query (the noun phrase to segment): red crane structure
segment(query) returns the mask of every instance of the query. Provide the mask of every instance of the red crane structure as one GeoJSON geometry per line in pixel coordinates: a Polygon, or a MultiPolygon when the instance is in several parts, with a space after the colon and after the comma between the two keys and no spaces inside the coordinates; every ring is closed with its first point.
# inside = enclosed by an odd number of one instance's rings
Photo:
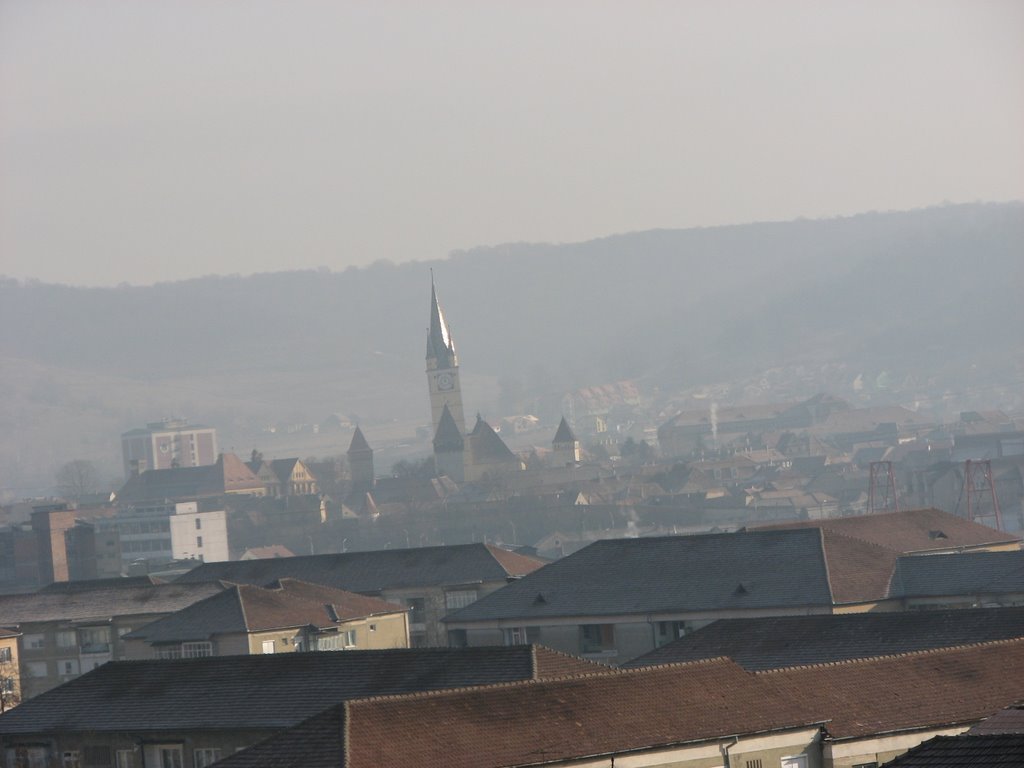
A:
{"type": "Polygon", "coordinates": [[[961,495],[966,497],[967,519],[974,521],[994,515],[997,530],[1003,530],[1000,508],[992,474],[991,460],[966,460],[964,466],[964,479],[961,495]]]}
{"type": "Polygon", "coordinates": [[[870,463],[870,485],[868,505],[868,514],[875,514],[889,512],[899,512],[899,507],[893,465],[892,461],[878,461],[870,463]]]}

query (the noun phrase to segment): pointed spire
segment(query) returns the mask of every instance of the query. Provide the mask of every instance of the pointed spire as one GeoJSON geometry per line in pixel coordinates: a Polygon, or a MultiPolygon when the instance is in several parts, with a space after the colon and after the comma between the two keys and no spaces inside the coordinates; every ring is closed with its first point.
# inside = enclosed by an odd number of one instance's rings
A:
{"type": "Polygon", "coordinates": [[[563,416],[560,423],[553,440],[554,445],[573,443],[577,440],[572,430],[566,420],[564,416],[563,416]]]}
{"type": "Polygon", "coordinates": [[[368,451],[372,450],[365,438],[359,426],[357,425],[354,432],[350,445],[348,449],[348,453],[351,453],[359,451],[368,451]]]}
{"type": "Polygon", "coordinates": [[[452,368],[457,365],[457,361],[454,344],[446,321],[439,304],[431,270],[431,297],[430,324],[428,333],[426,359],[436,359],[438,368],[452,368]]]}
{"type": "Polygon", "coordinates": [[[461,452],[464,447],[464,439],[446,403],[445,402],[437,430],[433,439],[434,453],[451,452],[461,452]]]}

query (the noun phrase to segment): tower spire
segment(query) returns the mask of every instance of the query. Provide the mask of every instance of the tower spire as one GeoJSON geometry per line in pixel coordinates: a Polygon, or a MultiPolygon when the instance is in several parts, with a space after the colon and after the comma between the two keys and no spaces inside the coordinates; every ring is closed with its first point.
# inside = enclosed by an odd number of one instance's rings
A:
{"type": "Polygon", "coordinates": [[[435,359],[437,369],[457,367],[456,352],[449,328],[438,300],[432,269],[431,270],[431,296],[430,319],[427,344],[427,360],[435,359]]]}

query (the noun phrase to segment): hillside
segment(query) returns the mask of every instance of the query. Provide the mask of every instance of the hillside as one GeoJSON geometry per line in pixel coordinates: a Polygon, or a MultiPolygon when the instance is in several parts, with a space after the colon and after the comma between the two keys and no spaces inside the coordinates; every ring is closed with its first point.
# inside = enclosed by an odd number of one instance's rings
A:
{"type": "MultiPolygon", "coordinates": [[[[1019,297],[1024,275],[1024,204],[975,204],[824,220],[632,233],[576,244],[512,244],[455,253],[447,261],[374,265],[365,269],[212,277],[152,286],[90,289],[8,280],[0,282],[0,383],[7,394],[0,412],[0,486],[9,495],[33,491],[65,460],[91,457],[116,473],[119,431],[173,412],[217,424],[224,445],[246,453],[264,424],[318,422],[333,412],[358,417],[364,424],[402,422],[410,427],[427,420],[422,365],[431,266],[462,358],[467,407],[495,414],[499,378],[532,396],[624,378],[640,378],[664,390],[745,375],[793,360],[842,358],[851,364],[955,377],[957,370],[975,365],[1005,378],[1020,360],[1024,311],[1019,297]]],[[[347,434],[338,436],[336,453],[345,450],[347,434]]]]}

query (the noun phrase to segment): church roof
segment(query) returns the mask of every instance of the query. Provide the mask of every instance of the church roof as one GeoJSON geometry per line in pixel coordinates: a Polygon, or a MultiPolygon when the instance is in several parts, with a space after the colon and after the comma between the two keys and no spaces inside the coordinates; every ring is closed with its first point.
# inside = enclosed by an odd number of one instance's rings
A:
{"type": "Polygon", "coordinates": [[[365,438],[358,425],[356,425],[354,433],[350,445],[348,449],[348,453],[359,451],[368,451],[372,450],[365,438]]]}
{"type": "Polygon", "coordinates": [[[576,442],[576,438],[572,430],[566,420],[564,416],[563,416],[560,423],[553,440],[553,445],[576,442]]]}
{"type": "Polygon", "coordinates": [[[469,437],[473,461],[515,461],[516,457],[490,425],[478,414],[476,423],[469,437]]]}
{"type": "Polygon", "coordinates": [[[426,353],[427,359],[437,359],[439,368],[451,368],[456,366],[457,362],[454,344],[447,324],[437,298],[436,290],[432,280],[431,293],[430,325],[428,335],[426,353]]]}
{"type": "Polygon", "coordinates": [[[465,441],[446,403],[444,403],[437,430],[433,440],[434,452],[461,452],[464,448],[465,441]]]}

